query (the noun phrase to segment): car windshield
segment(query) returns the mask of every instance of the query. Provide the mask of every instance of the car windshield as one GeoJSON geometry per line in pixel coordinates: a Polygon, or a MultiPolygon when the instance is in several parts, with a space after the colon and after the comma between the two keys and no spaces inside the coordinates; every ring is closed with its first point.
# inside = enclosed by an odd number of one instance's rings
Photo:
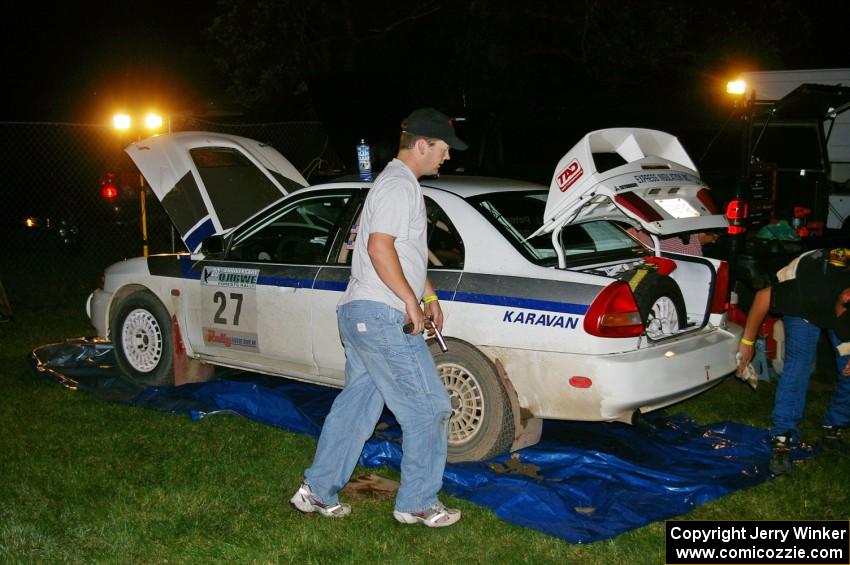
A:
{"type": "MultiPolygon", "coordinates": [[[[487,194],[470,198],[470,203],[481,213],[505,236],[507,240],[532,262],[542,266],[556,266],[558,261],[549,233],[526,239],[542,225],[547,195],[547,191],[513,191],[487,194]]],[[[644,247],[618,225],[606,220],[598,220],[564,227],[561,232],[562,243],[567,263],[572,265],[616,259],[621,256],[634,256],[636,252],[643,252],[644,247]]]]}

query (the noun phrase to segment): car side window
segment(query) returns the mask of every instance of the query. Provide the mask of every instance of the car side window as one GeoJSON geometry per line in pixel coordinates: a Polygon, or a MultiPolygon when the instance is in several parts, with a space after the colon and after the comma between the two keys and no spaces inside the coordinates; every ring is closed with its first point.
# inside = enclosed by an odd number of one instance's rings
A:
{"type": "Polygon", "coordinates": [[[355,218],[351,223],[345,236],[345,240],[341,248],[336,261],[338,264],[350,266],[352,263],[354,246],[359,230],[359,226],[361,209],[357,214],[355,218]]]}
{"type": "Polygon", "coordinates": [[[335,227],[350,199],[350,194],[319,194],[306,197],[278,209],[255,224],[234,235],[227,250],[227,259],[249,262],[267,262],[293,264],[315,264],[324,263],[335,232],[335,227]]]}
{"type": "MultiPolygon", "coordinates": [[[[428,269],[463,269],[465,252],[463,242],[447,215],[431,198],[425,198],[427,219],[428,269]]],[[[348,229],[345,242],[336,261],[341,264],[351,265],[354,245],[358,235],[360,218],[359,213],[348,229]]]]}
{"type": "Polygon", "coordinates": [[[431,198],[425,198],[428,224],[427,232],[428,250],[428,267],[434,269],[462,269],[464,264],[465,251],[463,242],[447,215],[431,198]]]}

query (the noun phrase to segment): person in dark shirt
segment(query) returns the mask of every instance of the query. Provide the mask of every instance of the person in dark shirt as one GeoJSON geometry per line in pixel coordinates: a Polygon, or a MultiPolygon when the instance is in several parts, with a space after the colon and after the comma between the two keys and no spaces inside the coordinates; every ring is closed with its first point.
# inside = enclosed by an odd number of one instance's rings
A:
{"type": "Polygon", "coordinates": [[[825,445],[838,443],[842,429],[850,426],[850,310],[850,249],[839,248],[814,250],[800,255],[776,274],[776,281],[770,286],[758,291],[748,315],[738,350],[738,372],[743,372],[752,360],[757,333],[768,311],[783,315],[786,337],[784,370],[777,387],[771,421],[771,456],[770,469],[775,475],[790,471],[790,450],[799,440],[798,424],[802,418],[809,381],[814,365],[818,341],[822,330],[827,330],[831,342],[834,347],[838,371],[838,382],[823,421],[825,445]]]}

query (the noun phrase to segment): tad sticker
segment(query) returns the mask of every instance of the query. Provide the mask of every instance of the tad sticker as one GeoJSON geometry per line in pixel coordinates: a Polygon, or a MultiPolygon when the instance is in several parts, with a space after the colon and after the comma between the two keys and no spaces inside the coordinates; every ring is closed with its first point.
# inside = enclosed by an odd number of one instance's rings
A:
{"type": "Polygon", "coordinates": [[[561,192],[566,192],[583,174],[583,169],[577,159],[573,159],[567,166],[566,168],[557,175],[556,181],[561,192]]]}

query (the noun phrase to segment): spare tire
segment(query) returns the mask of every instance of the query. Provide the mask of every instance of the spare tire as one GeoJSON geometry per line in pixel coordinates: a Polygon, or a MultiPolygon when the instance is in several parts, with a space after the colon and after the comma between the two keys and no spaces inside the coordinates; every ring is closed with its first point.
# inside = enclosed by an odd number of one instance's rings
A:
{"type": "Polygon", "coordinates": [[[676,333],[685,327],[687,320],[687,312],[682,294],[676,282],[668,276],[659,274],[655,272],[648,272],[639,282],[633,292],[648,338],[655,340],[661,339],[676,333]]]}

